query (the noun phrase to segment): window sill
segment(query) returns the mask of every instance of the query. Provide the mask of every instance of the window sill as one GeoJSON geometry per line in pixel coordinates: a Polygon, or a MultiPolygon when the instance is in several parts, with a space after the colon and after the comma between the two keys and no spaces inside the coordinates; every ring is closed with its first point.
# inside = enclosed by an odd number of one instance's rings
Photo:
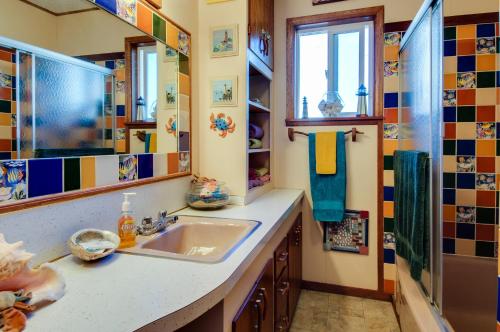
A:
{"type": "Polygon", "coordinates": [[[362,125],[376,125],[383,121],[383,116],[369,116],[365,117],[349,117],[327,118],[320,118],[298,119],[286,119],[285,122],[287,127],[308,126],[330,126],[353,125],[357,124],[362,125]]]}

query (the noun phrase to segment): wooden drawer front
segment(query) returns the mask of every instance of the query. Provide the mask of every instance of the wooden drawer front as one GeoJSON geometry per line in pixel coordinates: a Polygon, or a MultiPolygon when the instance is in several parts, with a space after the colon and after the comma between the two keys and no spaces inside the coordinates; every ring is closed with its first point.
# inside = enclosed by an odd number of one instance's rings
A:
{"type": "Polygon", "coordinates": [[[288,313],[290,289],[291,286],[288,277],[288,270],[286,267],[281,277],[276,283],[275,290],[275,331],[287,331],[291,323],[289,317],[288,313]]]}
{"type": "Polygon", "coordinates": [[[282,274],[283,270],[288,266],[289,251],[288,250],[288,241],[286,237],[285,237],[276,250],[274,254],[275,255],[274,259],[275,263],[275,280],[279,279],[282,274]]]}

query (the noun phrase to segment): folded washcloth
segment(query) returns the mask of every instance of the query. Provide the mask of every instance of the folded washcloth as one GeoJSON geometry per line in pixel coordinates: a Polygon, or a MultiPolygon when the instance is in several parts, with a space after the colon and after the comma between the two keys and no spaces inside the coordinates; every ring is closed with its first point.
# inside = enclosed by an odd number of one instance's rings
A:
{"type": "Polygon", "coordinates": [[[337,156],[336,146],[337,132],[320,132],[316,134],[316,174],[336,174],[336,154],[337,156]]]}
{"type": "Polygon", "coordinates": [[[262,139],[264,135],[264,132],[262,128],[254,124],[249,123],[249,137],[251,138],[262,139]]]}
{"type": "Polygon", "coordinates": [[[252,149],[258,149],[262,148],[263,145],[262,140],[258,139],[250,138],[249,141],[249,148],[252,149]]]}

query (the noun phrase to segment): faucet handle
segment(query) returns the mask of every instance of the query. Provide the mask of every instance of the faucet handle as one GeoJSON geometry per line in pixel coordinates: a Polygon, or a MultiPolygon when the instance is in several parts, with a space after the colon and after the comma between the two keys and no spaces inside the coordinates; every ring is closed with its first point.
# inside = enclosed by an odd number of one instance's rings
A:
{"type": "Polygon", "coordinates": [[[146,228],[154,226],[153,225],[153,221],[152,217],[144,217],[141,222],[142,226],[146,228]]]}
{"type": "Polygon", "coordinates": [[[166,219],[168,214],[167,210],[160,210],[158,214],[158,220],[161,221],[166,219]]]}

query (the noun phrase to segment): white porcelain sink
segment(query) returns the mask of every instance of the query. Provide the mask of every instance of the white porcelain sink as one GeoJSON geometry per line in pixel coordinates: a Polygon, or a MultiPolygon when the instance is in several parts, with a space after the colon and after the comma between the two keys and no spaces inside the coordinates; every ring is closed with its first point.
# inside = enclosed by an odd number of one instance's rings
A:
{"type": "Polygon", "coordinates": [[[121,249],[118,251],[127,253],[169,258],[180,259],[210,263],[216,263],[221,261],[228,257],[236,248],[240,244],[251,235],[251,233],[262,224],[258,221],[231,219],[185,216],[179,216],[177,223],[167,228],[166,231],[149,236],[137,236],[137,246],[130,248],[121,249]]]}

